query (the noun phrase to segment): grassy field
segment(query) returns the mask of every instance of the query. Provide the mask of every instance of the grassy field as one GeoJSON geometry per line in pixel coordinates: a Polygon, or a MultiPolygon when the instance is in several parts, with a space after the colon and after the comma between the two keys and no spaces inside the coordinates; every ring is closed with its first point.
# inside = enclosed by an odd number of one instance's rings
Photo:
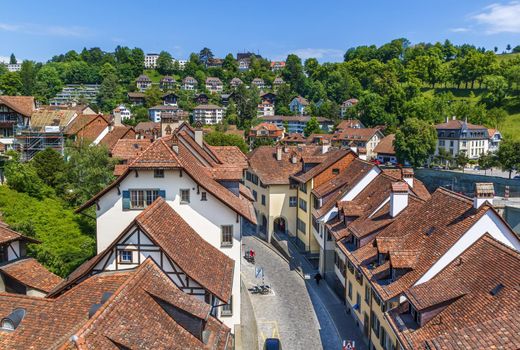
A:
{"type": "MultiPolygon", "coordinates": [[[[145,70],[144,73],[146,75],[151,79],[152,83],[157,84],[159,84],[160,81],[163,76],[155,70],[145,70]]],[[[180,77],[174,75],[173,77],[178,81],[180,77]]]]}
{"type": "Polygon", "coordinates": [[[516,140],[520,140],[520,113],[515,114],[509,115],[500,128],[500,130],[504,136],[506,136],[516,140]]]}

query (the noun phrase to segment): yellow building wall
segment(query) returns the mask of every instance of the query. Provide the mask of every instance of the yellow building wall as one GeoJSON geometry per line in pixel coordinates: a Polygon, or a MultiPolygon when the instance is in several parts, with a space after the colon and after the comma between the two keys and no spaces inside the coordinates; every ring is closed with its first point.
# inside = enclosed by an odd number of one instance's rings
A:
{"type": "Polygon", "coordinates": [[[297,189],[291,189],[289,185],[269,185],[269,192],[268,202],[269,214],[269,225],[271,232],[274,230],[274,220],[282,216],[286,221],[288,232],[292,235],[296,235],[296,211],[297,207],[290,207],[290,197],[297,197],[297,189]]]}
{"type": "Polygon", "coordinates": [[[305,249],[313,253],[319,253],[320,249],[319,244],[312,233],[312,220],[311,222],[312,210],[311,193],[313,180],[310,180],[305,184],[307,189],[307,193],[303,193],[298,186],[298,197],[297,218],[298,218],[305,223],[306,230],[305,234],[297,229],[297,236],[301,242],[305,244],[305,249]],[[307,204],[307,211],[302,210],[299,205],[300,198],[301,199],[305,200],[307,204]]]}
{"type": "MultiPolygon", "coordinates": [[[[392,329],[385,318],[380,306],[376,302],[372,295],[372,308],[374,315],[378,318],[380,323],[380,327],[384,328],[386,333],[390,337],[388,337],[392,345],[395,346],[397,342],[397,338],[392,329]]],[[[386,350],[380,344],[379,334],[377,338],[373,331],[371,335],[371,340],[374,346],[378,350],[386,350]]],[[[388,349],[394,348],[387,345],[388,349]]]]}
{"type": "Polygon", "coordinates": [[[363,281],[362,286],[356,279],[354,273],[351,273],[347,265],[346,278],[346,300],[352,308],[356,303],[356,296],[358,292],[361,300],[360,310],[356,310],[352,309],[354,314],[359,321],[362,327],[364,324],[364,313],[367,313],[370,317],[370,309],[369,305],[365,301],[365,285],[368,281],[362,275],[363,281]],[[349,281],[352,285],[352,299],[349,299],[348,294],[348,285],[349,281]]]}

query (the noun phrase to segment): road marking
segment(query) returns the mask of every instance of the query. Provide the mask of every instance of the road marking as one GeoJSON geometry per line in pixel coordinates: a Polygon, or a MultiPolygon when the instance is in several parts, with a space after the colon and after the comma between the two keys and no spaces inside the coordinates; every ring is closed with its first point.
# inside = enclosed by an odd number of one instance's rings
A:
{"type": "Polygon", "coordinates": [[[272,320],[274,321],[257,321],[257,323],[259,327],[257,328],[261,328],[261,325],[265,325],[268,326],[260,330],[260,334],[263,342],[268,338],[280,338],[278,323],[276,320],[272,320]],[[265,332],[266,333],[271,335],[270,336],[266,336],[265,332]]]}

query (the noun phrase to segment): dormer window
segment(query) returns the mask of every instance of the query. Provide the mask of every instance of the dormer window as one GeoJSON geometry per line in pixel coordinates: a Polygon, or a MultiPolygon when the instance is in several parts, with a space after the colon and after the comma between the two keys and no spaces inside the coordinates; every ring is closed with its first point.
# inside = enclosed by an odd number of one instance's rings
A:
{"type": "Polygon", "coordinates": [[[25,317],[26,313],[25,309],[19,308],[17,308],[6,317],[3,318],[0,322],[0,328],[2,331],[6,331],[10,332],[15,330],[19,325],[23,319],[25,317]]]}

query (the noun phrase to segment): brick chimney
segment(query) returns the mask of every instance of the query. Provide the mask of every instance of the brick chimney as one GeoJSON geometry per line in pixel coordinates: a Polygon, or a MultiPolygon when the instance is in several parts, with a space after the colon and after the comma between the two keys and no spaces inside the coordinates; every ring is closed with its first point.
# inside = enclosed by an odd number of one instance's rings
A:
{"type": "Polygon", "coordinates": [[[392,185],[390,197],[390,213],[391,217],[395,217],[407,207],[408,203],[408,184],[405,182],[393,182],[392,185]]]}
{"type": "Polygon", "coordinates": [[[195,140],[199,145],[199,146],[203,147],[203,134],[202,123],[199,121],[198,120],[195,124],[195,133],[194,131],[195,140]]]}
{"type": "Polygon", "coordinates": [[[122,126],[122,118],[121,111],[119,107],[117,107],[113,112],[113,120],[114,126],[122,126]]]}
{"type": "Polygon", "coordinates": [[[474,208],[477,209],[486,201],[489,202],[492,206],[495,193],[494,192],[494,187],[493,183],[475,183],[475,191],[473,203],[474,208]]]}
{"type": "Polygon", "coordinates": [[[402,168],[402,176],[403,180],[407,183],[410,188],[413,188],[414,178],[414,172],[413,168],[402,168]]]}

